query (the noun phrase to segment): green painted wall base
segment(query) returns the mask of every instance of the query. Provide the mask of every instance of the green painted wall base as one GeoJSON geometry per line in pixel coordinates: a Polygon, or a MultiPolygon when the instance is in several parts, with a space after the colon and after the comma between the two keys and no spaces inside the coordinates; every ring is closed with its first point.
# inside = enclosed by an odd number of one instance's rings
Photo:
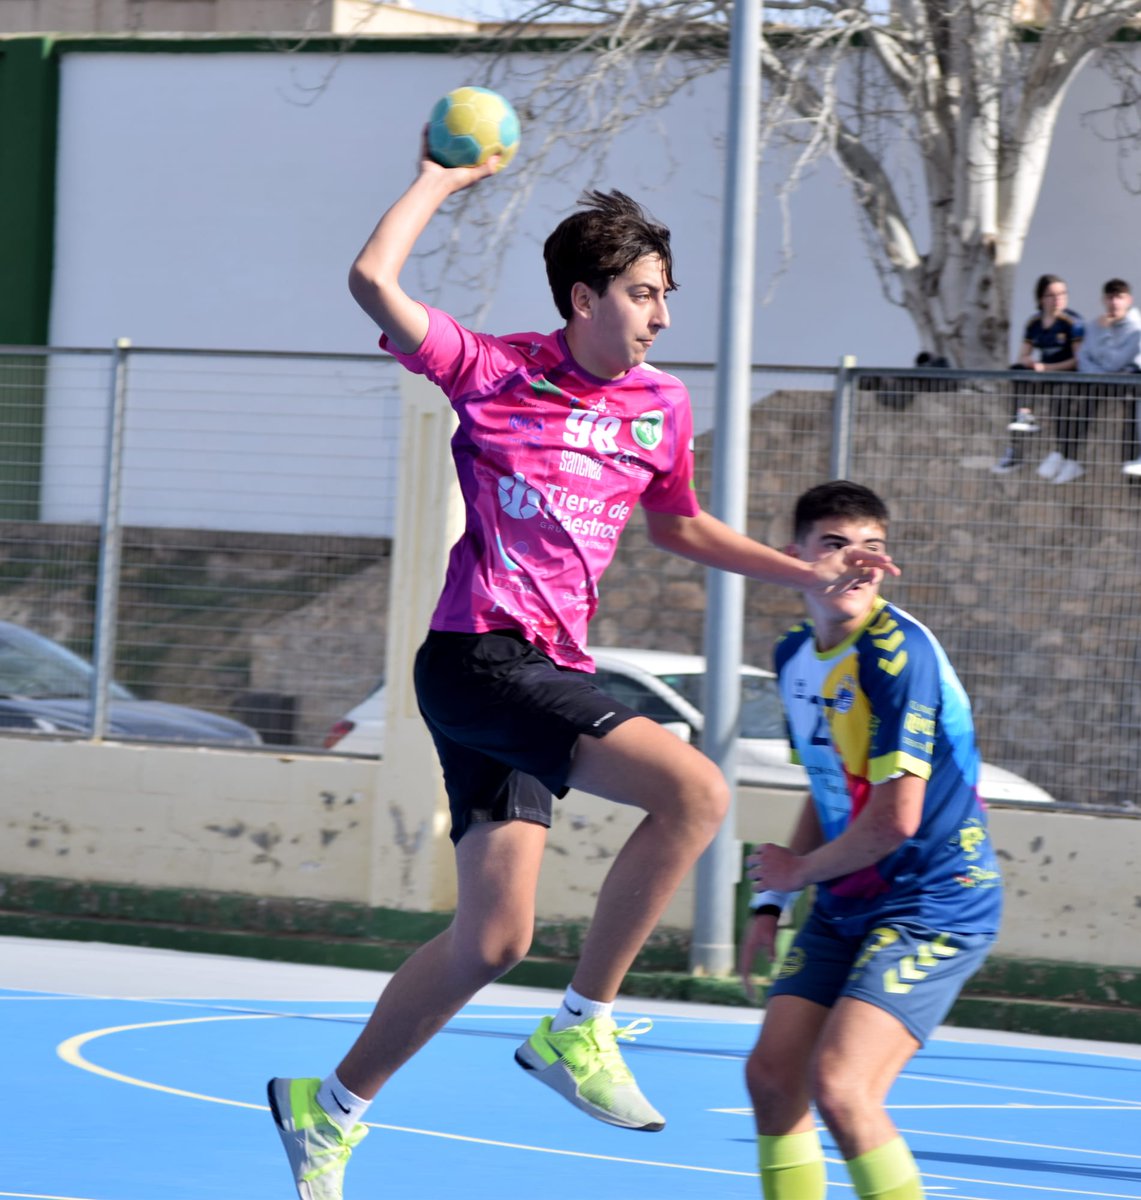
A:
{"type": "MultiPolygon", "coordinates": [[[[383,971],[393,971],[417,946],[447,926],[451,914],[403,912],[344,903],[273,901],[251,896],[137,888],[10,876],[0,878],[0,935],[101,942],[383,971]]],[[[949,1017],[949,1024],[997,1030],[1141,1044],[1141,972],[1128,968],[998,957],[991,960],[970,983],[949,1017]]],[[[681,931],[664,931],[654,937],[624,981],[625,995],[740,1006],[749,1004],[737,979],[695,976],[687,971],[688,939],[681,931]]],[[[505,976],[504,983],[561,989],[569,982],[585,930],[581,923],[541,923],[529,958],[505,976]]]]}

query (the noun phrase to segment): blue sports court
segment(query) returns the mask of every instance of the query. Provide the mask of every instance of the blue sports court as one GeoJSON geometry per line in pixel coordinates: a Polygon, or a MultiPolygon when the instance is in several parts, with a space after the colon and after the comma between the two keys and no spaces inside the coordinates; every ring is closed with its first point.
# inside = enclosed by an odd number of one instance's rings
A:
{"type": "MultiPolygon", "coordinates": [[[[272,1075],[320,1075],[332,1068],[363,1022],[386,976],[376,973],[87,944],[1,938],[0,981],[9,1116],[0,1133],[0,1197],[45,1200],[292,1200],[294,1187],[265,1103],[265,1080],[272,1075]]],[[[636,1000],[619,1002],[620,1017],[652,1016],[654,1028],[628,1047],[627,1058],[644,1090],[669,1119],[663,1133],[636,1133],[598,1125],[528,1078],[511,1060],[515,1046],[558,1001],[553,993],[496,986],[485,991],[393,1082],[369,1112],[370,1134],[354,1155],[346,1181],[346,1200],[441,1200],[454,1197],[542,1196],[545,1200],[758,1198],[752,1125],[741,1073],[760,1015],[754,1011],[636,1000]]],[[[1141,1047],[944,1029],[912,1063],[889,1098],[890,1111],[916,1154],[928,1196],[958,1200],[1141,1199],[1141,1047]]],[[[852,1196],[843,1167],[825,1133],[831,1196],[852,1196]]]]}

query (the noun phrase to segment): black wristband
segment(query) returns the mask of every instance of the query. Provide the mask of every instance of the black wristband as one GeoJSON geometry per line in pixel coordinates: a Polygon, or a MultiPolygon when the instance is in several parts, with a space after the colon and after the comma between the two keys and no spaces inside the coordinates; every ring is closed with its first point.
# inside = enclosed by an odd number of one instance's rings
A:
{"type": "Polygon", "coordinates": [[[779,919],[783,911],[780,906],[773,904],[766,904],[752,911],[754,916],[772,915],[779,919]]]}

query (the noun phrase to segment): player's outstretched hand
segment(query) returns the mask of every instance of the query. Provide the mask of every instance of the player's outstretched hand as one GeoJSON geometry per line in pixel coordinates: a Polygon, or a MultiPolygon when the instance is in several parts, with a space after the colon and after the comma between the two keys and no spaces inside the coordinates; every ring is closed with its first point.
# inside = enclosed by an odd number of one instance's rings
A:
{"type": "Polygon", "coordinates": [[[752,978],[754,968],[758,955],[764,953],[771,962],[775,957],[778,919],[773,913],[751,915],[744,932],[738,958],[738,971],[741,977],[744,991],[750,1001],[755,1000],[755,989],[752,978]]]}
{"type": "Polygon", "coordinates": [[[861,584],[868,583],[877,586],[885,574],[899,576],[901,572],[889,555],[855,546],[848,546],[812,563],[817,579],[816,592],[825,595],[836,595],[847,591],[861,584]]]}

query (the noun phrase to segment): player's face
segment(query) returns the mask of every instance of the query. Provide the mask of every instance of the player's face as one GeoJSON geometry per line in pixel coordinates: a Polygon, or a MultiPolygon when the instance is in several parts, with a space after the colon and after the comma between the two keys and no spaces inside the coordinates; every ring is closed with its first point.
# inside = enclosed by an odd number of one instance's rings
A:
{"type": "MultiPolygon", "coordinates": [[[[837,595],[810,594],[805,599],[819,635],[826,635],[826,646],[836,644],[861,625],[870,612],[879,593],[883,572],[875,569],[869,577],[854,584],[846,591],[837,595]]],[[[880,553],[886,552],[886,532],[880,523],[870,518],[837,517],[819,520],[814,525],[808,537],[794,547],[796,556],[806,561],[821,561],[840,554],[845,548],[853,546],[880,553]]]]}
{"type": "Polygon", "coordinates": [[[670,324],[666,298],[667,279],[661,260],[654,254],[638,260],[626,271],[612,281],[601,297],[584,284],[576,284],[572,297],[576,312],[568,333],[572,351],[581,365],[593,374],[606,379],[618,378],[644,361],[658,334],[670,324]]]}

